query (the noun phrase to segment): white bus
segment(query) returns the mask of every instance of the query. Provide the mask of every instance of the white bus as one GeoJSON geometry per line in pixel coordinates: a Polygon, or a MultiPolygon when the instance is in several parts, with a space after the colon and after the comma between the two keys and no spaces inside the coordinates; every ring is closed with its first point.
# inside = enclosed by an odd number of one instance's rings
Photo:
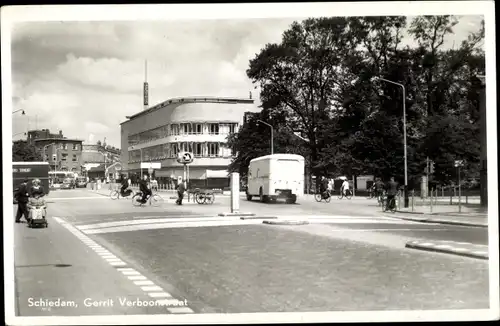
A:
{"type": "Polygon", "coordinates": [[[305,161],[303,156],[294,154],[274,154],[256,158],[250,161],[248,173],[247,200],[252,200],[252,197],[258,196],[261,202],[275,201],[279,198],[285,199],[287,203],[295,203],[298,197],[304,196],[304,177],[305,161]]]}

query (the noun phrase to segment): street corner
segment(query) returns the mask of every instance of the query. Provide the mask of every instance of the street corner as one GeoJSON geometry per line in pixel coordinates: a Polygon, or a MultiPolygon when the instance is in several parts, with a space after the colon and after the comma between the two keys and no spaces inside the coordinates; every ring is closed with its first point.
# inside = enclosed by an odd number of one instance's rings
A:
{"type": "Polygon", "coordinates": [[[425,240],[414,240],[406,243],[405,247],[407,248],[427,251],[444,253],[462,256],[479,259],[487,260],[489,259],[488,252],[488,246],[484,245],[475,244],[466,242],[461,242],[438,240],[431,240],[433,241],[425,240]]]}

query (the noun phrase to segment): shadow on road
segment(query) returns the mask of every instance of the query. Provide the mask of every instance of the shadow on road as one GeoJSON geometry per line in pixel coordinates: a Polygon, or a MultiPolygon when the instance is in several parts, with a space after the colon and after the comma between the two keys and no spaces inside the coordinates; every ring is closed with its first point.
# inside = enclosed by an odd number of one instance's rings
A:
{"type": "Polygon", "coordinates": [[[27,265],[15,266],[15,268],[24,268],[41,267],[56,267],[61,268],[70,267],[73,265],[69,264],[40,264],[38,265],[27,265]]]}

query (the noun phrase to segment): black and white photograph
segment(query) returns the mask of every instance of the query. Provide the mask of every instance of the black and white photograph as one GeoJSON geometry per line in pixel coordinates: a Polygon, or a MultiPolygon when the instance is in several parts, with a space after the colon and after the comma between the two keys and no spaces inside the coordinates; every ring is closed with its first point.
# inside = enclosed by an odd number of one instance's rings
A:
{"type": "Polygon", "coordinates": [[[12,6],[1,8],[3,181],[5,322],[9,325],[52,325],[365,322],[494,320],[499,318],[497,126],[494,1],[434,1],[374,2],[12,6]]]}

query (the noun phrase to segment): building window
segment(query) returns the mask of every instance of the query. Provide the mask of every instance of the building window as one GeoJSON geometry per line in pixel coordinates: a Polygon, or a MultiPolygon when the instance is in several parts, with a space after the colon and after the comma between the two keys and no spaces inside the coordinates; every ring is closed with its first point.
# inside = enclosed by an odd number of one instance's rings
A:
{"type": "Polygon", "coordinates": [[[170,144],[171,146],[170,157],[172,158],[176,158],[179,152],[178,143],[174,143],[170,144]]]}
{"type": "Polygon", "coordinates": [[[237,124],[236,123],[233,123],[231,124],[230,125],[229,133],[231,134],[234,134],[235,133],[237,128],[237,124]]]}
{"type": "Polygon", "coordinates": [[[219,124],[210,124],[209,127],[209,134],[219,134],[219,124]]]}
{"type": "Polygon", "coordinates": [[[175,124],[171,125],[171,135],[179,135],[179,125],[175,124]]]}
{"type": "Polygon", "coordinates": [[[77,161],[77,155],[73,154],[73,156],[72,161],[75,162],[77,161]]]}
{"type": "Polygon", "coordinates": [[[78,144],[73,144],[73,150],[78,150],[78,144]]]}
{"type": "Polygon", "coordinates": [[[208,146],[208,156],[211,157],[215,157],[219,155],[219,143],[209,143],[208,146]]]}
{"type": "Polygon", "coordinates": [[[195,143],[193,148],[194,152],[193,153],[195,157],[202,157],[203,155],[203,143],[195,143]]]}
{"type": "Polygon", "coordinates": [[[62,147],[63,150],[67,150],[67,144],[63,144],[62,147]]]}
{"type": "Polygon", "coordinates": [[[195,124],[194,127],[194,133],[197,134],[202,134],[203,132],[203,125],[199,123],[197,124],[195,124]]]}
{"type": "Polygon", "coordinates": [[[192,127],[190,123],[185,123],[181,124],[181,134],[185,135],[193,133],[192,132],[192,127]]]}
{"type": "Polygon", "coordinates": [[[64,161],[68,160],[67,159],[67,155],[69,154],[64,154],[64,152],[61,156],[61,160],[64,161]]]}

